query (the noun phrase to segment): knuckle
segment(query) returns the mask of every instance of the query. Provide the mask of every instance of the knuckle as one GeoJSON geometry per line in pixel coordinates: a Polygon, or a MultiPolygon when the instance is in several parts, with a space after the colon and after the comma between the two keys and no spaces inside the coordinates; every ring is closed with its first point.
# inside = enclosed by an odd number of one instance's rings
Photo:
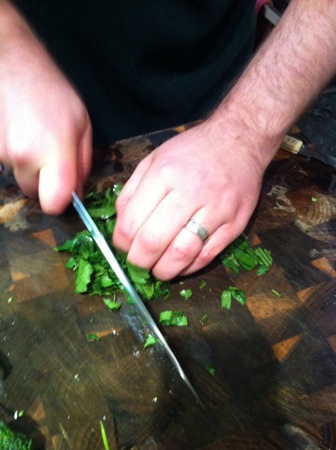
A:
{"type": "Polygon", "coordinates": [[[159,178],[160,179],[166,180],[170,183],[176,176],[176,170],[173,168],[170,160],[166,158],[162,158],[159,162],[158,166],[157,171],[159,178]]]}
{"type": "Polygon", "coordinates": [[[195,253],[195,246],[190,243],[179,242],[175,242],[172,249],[173,257],[175,260],[180,261],[189,261],[191,258],[195,253]]]}
{"type": "Polygon", "coordinates": [[[145,230],[140,230],[137,236],[138,244],[139,242],[140,247],[146,249],[146,252],[148,252],[151,254],[156,254],[160,252],[161,248],[160,239],[158,235],[155,232],[144,229],[145,230]]]}
{"type": "Polygon", "coordinates": [[[114,238],[118,237],[118,243],[122,243],[122,248],[124,248],[126,243],[126,245],[128,245],[133,241],[135,234],[132,230],[130,226],[122,220],[118,220],[114,231],[114,238]]]}
{"type": "Polygon", "coordinates": [[[22,142],[18,142],[16,145],[12,146],[9,153],[10,155],[10,159],[12,162],[14,166],[20,167],[24,166],[28,163],[30,158],[30,154],[29,150],[26,145],[22,142]]]}

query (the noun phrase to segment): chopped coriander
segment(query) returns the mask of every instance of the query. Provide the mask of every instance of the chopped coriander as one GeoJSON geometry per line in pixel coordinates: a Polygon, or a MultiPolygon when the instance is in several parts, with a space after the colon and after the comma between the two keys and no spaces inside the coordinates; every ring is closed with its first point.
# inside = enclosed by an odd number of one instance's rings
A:
{"type": "Polygon", "coordinates": [[[280,298],[282,296],[277,290],[273,289],[271,291],[276,297],[280,298]]]}
{"type": "Polygon", "coordinates": [[[77,275],[75,283],[75,292],[78,293],[83,293],[87,291],[87,287],[91,280],[91,276],[93,272],[93,268],[92,264],[85,259],[80,258],[78,262],[77,275]]]}
{"type": "Polygon", "coordinates": [[[206,313],[202,315],[199,321],[200,324],[202,325],[206,323],[209,317],[207,313],[206,313]]]}
{"type": "Polygon", "coordinates": [[[263,275],[268,271],[268,266],[267,266],[263,264],[262,263],[256,271],[256,273],[258,276],[263,275]]]}
{"type": "Polygon", "coordinates": [[[155,345],[156,341],[155,337],[153,335],[149,334],[148,334],[145,341],[144,346],[145,350],[148,347],[155,345]]]}
{"type": "Polygon", "coordinates": [[[221,307],[223,308],[230,309],[231,307],[231,302],[232,296],[230,291],[228,290],[223,290],[221,294],[221,307]]]}
{"type": "Polygon", "coordinates": [[[189,287],[188,289],[182,289],[180,292],[180,296],[186,301],[193,295],[192,291],[189,287]]]}
{"type": "Polygon", "coordinates": [[[104,447],[104,450],[110,450],[109,444],[108,443],[106,431],[104,425],[102,421],[100,419],[99,424],[100,422],[101,435],[104,447]]]}
{"type": "Polygon", "coordinates": [[[261,275],[267,272],[272,263],[272,259],[270,251],[260,248],[262,247],[253,248],[250,244],[246,235],[242,234],[225,249],[219,256],[224,266],[230,269],[235,273],[239,273],[241,268],[248,271],[255,269],[257,269],[257,274],[261,275]]]}
{"type": "Polygon", "coordinates": [[[207,365],[206,363],[205,368],[211,375],[214,375],[215,371],[215,369],[212,365],[208,364],[207,365]]]}
{"type": "Polygon", "coordinates": [[[255,249],[255,255],[257,256],[259,265],[260,264],[263,264],[266,268],[270,266],[272,263],[272,258],[270,253],[271,252],[267,250],[259,247],[255,249]]]}
{"type": "Polygon", "coordinates": [[[232,299],[234,299],[240,303],[241,305],[245,305],[246,301],[246,297],[243,291],[233,286],[231,286],[227,289],[222,291],[221,296],[221,304],[222,308],[230,309],[231,307],[232,299]]]}
{"type": "Polygon", "coordinates": [[[159,321],[162,325],[169,326],[187,326],[188,324],[188,320],[186,316],[181,312],[168,310],[169,311],[164,311],[160,313],[159,321]]]}
{"type": "MultiPolygon", "coordinates": [[[[66,267],[75,272],[75,293],[87,293],[91,295],[97,295],[106,296],[122,291],[122,285],[99,250],[90,233],[86,229],[76,234],[74,238],[55,248],[56,251],[65,251],[71,254],[66,267]]],[[[112,190],[108,188],[105,193],[100,192],[88,194],[84,200],[85,205],[100,231],[108,243],[111,243],[111,239],[116,221],[115,202],[121,189],[121,185],[115,185],[112,190]]],[[[146,300],[150,300],[171,295],[169,284],[158,280],[146,269],[139,268],[131,264],[127,260],[127,255],[123,252],[114,250],[117,258],[122,267],[141,296],[146,300]]]]}
{"type": "Polygon", "coordinates": [[[203,289],[206,285],[207,284],[205,280],[201,280],[199,284],[199,289],[203,289]]]}
{"type": "Polygon", "coordinates": [[[97,335],[93,333],[90,333],[86,335],[87,340],[90,341],[96,341],[100,340],[100,337],[97,335]]]}
{"type": "Polygon", "coordinates": [[[113,311],[118,310],[121,308],[122,303],[120,302],[115,301],[108,298],[103,298],[103,301],[105,305],[106,305],[108,309],[113,311]]]}

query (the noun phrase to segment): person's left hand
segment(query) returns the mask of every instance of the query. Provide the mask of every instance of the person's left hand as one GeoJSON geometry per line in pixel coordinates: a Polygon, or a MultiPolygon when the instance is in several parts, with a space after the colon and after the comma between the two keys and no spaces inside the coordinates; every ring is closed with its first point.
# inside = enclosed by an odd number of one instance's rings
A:
{"type": "Polygon", "coordinates": [[[262,176],[265,167],[256,153],[248,136],[244,136],[239,130],[228,127],[224,139],[205,122],[176,136],[163,144],[142,161],[122,190],[117,200],[117,221],[113,236],[114,245],[128,253],[128,260],[135,265],[150,269],[157,278],[164,280],[170,279],[180,274],[186,275],[201,269],[212,261],[216,255],[220,252],[244,230],[258,200],[262,176]],[[210,237],[203,243],[200,237],[185,227],[187,221],[191,218],[208,231],[210,237]]]}

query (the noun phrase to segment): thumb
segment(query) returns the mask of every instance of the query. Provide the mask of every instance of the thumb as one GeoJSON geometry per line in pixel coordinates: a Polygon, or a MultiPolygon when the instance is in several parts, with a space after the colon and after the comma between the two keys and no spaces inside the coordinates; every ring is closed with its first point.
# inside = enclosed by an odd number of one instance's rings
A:
{"type": "Polygon", "coordinates": [[[39,178],[39,197],[41,208],[46,214],[55,215],[63,213],[71,201],[72,193],[77,187],[77,170],[75,158],[71,159],[68,158],[64,160],[56,159],[49,161],[40,169],[39,178]]]}

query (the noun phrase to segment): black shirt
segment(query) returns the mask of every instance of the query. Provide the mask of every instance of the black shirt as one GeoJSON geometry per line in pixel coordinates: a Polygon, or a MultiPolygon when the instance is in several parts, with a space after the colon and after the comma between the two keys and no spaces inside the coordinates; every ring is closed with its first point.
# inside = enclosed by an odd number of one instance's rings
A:
{"type": "Polygon", "coordinates": [[[14,0],[15,4],[19,7],[64,72],[78,89],[87,107],[93,124],[95,141],[102,144],[111,143],[115,140],[177,125],[200,118],[209,112],[223,96],[227,87],[242,69],[253,49],[255,23],[254,0],[56,0],[14,0]]]}

